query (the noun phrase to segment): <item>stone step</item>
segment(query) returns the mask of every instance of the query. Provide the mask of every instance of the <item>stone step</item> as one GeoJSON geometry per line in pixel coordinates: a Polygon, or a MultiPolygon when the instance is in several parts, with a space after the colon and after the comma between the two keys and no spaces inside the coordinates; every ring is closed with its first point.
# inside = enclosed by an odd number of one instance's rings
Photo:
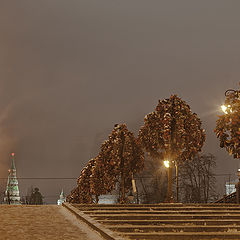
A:
{"type": "Polygon", "coordinates": [[[174,225],[160,226],[150,225],[146,226],[140,225],[130,226],[132,225],[127,226],[121,225],[115,225],[113,226],[109,226],[109,230],[110,229],[114,231],[127,233],[132,232],[138,232],[142,233],[151,232],[236,232],[234,233],[239,232],[240,234],[240,225],[238,226],[231,225],[225,226],[227,225],[220,226],[216,225],[208,226],[196,226],[192,225],[186,226],[187,225],[178,226],[174,225]]]}
{"type": "Polygon", "coordinates": [[[170,219],[174,220],[178,220],[183,219],[181,220],[192,219],[229,219],[240,220],[240,214],[224,214],[226,215],[218,214],[208,214],[210,215],[202,214],[196,214],[192,215],[182,214],[163,214],[159,215],[155,214],[134,214],[128,213],[130,214],[120,214],[116,215],[110,214],[104,214],[100,215],[94,214],[89,214],[89,216],[93,217],[95,220],[112,219],[120,220],[118,219],[132,220],[137,219],[142,220],[140,219],[151,220],[170,220],[170,219]]]}
{"type": "Polygon", "coordinates": [[[151,210],[158,211],[174,211],[183,210],[188,211],[203,210],[208,211],[213,210],[217,210],[228,211],[226,210],[233,211],[240,211],[240,207],[239,206],[219,207],[193,207],[195,206],[189,207],[182,207],[184,206],[176,207],[120,207],[122,206],[114,207],[105,207],[101,208],[97,207],[86,207],[76,206],[79,210],[86,211],[109,211],[117,210],[122,211],[120,210],[133,211],[143,211],[141,210],[149,211],[153,211],[151,210]]]}
{"type": "Polygon", "coordinates": [[[172,240],[205,240],[210,239],[215,240],[240,239],[240,205],[234,204],[141,204],[126,204],[122,205],[118,204],[105,205],[85,204],[74,204],[73,206],[81,212],[85,217],[90,219],[101,227],[103,227],[125,239],[137,239],[141,240],[145,239],[172,240]]]}
{"type": "Polygon", "coordinates": [[[240,207],[240,205],[239,204],[229,203],[213,203],[203,204],[205,203],[199,204],[195,204],[191,203],[187,204],[177,203],[161,203],[157,204],[71,204],[75,207],[79,207],[82,208],[86,207],[103,208],[107,208],[111,207],[118,208],[124,207],[125,208],[129,207],[131,208],[135,207],[139,208],[143,207],[147,208],[158,207],[168,207],[172,208],[181,207],[195,207],[193,208],[202,207],[225,207],[240,207]]]}
{"type": "Polygon", "coordinates": [[[240,239],[240,233],[231,232],[223,233],[216,232],[202,233],[191,233],[185,232],[187,233],[127,233],[121,236],[123,236],[127,238],[127,239],[144,240],[150,239],[153,240],[157,239],[158,240],[210,240],[208,239],[215,240],[224,240],[228,239],[231,240],[235,240],[240,239]]]}
{"type": "Polygon", "coordinates": [[[110,214],[114,215],[125,214],[141,214],[143,215],[148,214],[146,215],[153,214],[160,214],[158,215],[166,214],[170,215],[174,214],[178,214],[193,215],[202,214],[206,215],[213,214],[224,215],[229,214],[240,215],[240,208],[238,211],[234,210],[226,210],[222,211],[218,210],[185,210],[167,211],[159,211],[151,210],[153,211],[141,210],[143,211],[135,210],[130,211],[128,210],[100,210],[90,211],[92,210],[86,211],[82,211],[86,214],[95,215],[101,215],[105,214],[106,215],[110,214]]]}
{"type": "Polygon", "coordinates": [[[131,220],[125,220],[127,219],[117,220],[112,219],[110,220],[98,220],[98,222],[103,224],[106,225],[129,225],[147,225],[145,226],[152,225],[157,225],[155,226],[164,225],[162,226],[172,225],[176,226],[185,225],[183,226],[189,225],[193,226],[196,225],[196,226],[200,225],[211,226],[211,225],[224,226],[228,225],[232,226],[234,222],[235,226],[240,226],[240,220],[230,219],[225,220],[227,219],[214,220],[216,219],[211,220],[207,219],[203,220],[189,219],[191,220],[180,220],[182,219],[176,220],[150,220],[152,221],[146,220],[135,220],[137,219],[131,220]]]}

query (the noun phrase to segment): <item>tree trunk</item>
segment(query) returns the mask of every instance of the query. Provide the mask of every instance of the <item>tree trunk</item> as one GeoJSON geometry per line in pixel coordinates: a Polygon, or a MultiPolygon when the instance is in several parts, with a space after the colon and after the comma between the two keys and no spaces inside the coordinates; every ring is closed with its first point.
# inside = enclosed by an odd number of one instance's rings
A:
{"type": "Polygon", "coordinates": [[[124,144],[125,140],[124,138],[124,134],[122,131],[121,136],[122,145],[120,151],[121,164],[120,162],[121,174],[120,190],[121,194],[120,199],[120,203],[124,203],[125,199],[125,181],[124,174],[125,176],[124,171],[124,159],[123,155],[124,149],[124,144]]]}
{"type": "Polygon", "coordinates": [[[178,173],[178,166],[177,161],[175,166],[176,168],[176,201],[178,204],[179,200],[179,188],[178,173]]]}

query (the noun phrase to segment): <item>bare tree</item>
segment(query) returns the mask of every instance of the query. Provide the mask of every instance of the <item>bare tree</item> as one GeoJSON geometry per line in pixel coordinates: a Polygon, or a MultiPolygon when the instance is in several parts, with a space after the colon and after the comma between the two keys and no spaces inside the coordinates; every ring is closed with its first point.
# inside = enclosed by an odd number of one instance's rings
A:
{"type": "Polygon", "coordinates": [[[144,168],[144,170],[140,173],[135,176],[137,180],[138,196],[140,200],[140,202],[145,203],[157,203],[164,202],[167,192],[167,171],[162,165],[162,161],[152,158],[148,156],[149,157],[145,157],[144,168]]]}
{"type": "Polygon", "coordinates": [[[215,184],[216,180],[214,175],[213,170],[216,165],[216,161],[215,157],[211,154],[206,154],[202,155],[196,155],[192,161],[186,161],[179,166],[179,174],[178,178],[180,183],[180,187],[179,191],[180,195],[181,202],[200,203],[205,203],[213,201],[216,194],[215,189],[215,184]]]}

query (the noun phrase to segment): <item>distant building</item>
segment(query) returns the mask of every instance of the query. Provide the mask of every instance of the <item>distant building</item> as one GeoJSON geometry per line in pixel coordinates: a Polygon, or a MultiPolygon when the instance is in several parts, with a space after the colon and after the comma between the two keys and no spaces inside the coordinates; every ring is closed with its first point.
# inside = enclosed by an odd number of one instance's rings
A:
{"type": "Polygon", "coordinates": [[[108,194],[104,195],[100,195],[99,198],[99,202],[97,203],[102,204],[116,204],[117,202],[118,195],[113,195],[108,194]]]}
{"type": "Polygon", "coordinates": [[[16,175],[15,158],[15,154],[13,153],[11,153],[11,167],[9,170],[9,174],[6,188],[4,200],[4,204],[10,204],[17,205],[21,204],[20,199],[19,191],[18,182],[16,175]]]}
{"type": "Polygon", "coordinates": [[[60,195],[60,197],[57,202],[58,205],[62,205],[63,202],[66,202],[66,197],[64,195],[63,188],[62,191],[60,195]]]}
{"type": "Polygon", "coordinates": [[[230,193],[236,192],[236,187],[235,186],[238,181],[238,178],[237,180],[229,182],[226,182],[225,186],[226,194],[227,195],[232,194],[230,193]]]}

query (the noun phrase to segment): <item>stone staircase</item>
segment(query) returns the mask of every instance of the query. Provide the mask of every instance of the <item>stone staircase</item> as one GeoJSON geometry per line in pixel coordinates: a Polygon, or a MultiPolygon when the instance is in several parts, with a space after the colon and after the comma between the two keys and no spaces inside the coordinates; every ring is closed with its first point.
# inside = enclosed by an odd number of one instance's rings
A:
{"type": "Polygon", "coordinates": [[[144,205],[138,204],[118,205],[109,205],[97,204],[93,205],[81,204],[73,204],[72,207],[79,210],[84,215],[89,217],[99,224],[99,225],[116,233],[124,239],[153,239],[176,240],[215,239],[240,239],[240,205],[234,204],[150,204],[144,205]]]}

